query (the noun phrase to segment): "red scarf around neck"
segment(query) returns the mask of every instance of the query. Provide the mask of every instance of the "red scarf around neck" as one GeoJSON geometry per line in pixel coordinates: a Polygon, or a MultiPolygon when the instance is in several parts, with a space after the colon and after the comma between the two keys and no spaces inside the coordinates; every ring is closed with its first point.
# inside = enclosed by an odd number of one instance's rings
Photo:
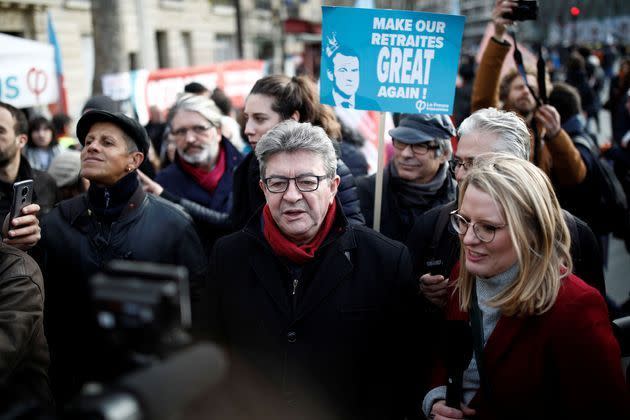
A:
{"type": "Polygon", "coordinates": [[[217,186],[225,171],[226,165],[226,154],[224,146],[220,146],[218,159],[216,165],[212,170],[208,171],[192,165],[180,157],[178,156],[179,163],[183,170],[192,177],[202,188],[210,193],[213,193],[217,186]]]}
{"type": "Polygon", "coordinates": [[[298,264],[303,264],[313,259],[316,252],[323,242],[329,233],[335,220],[336,210],[336,202],[335,199],[329,207],[325,218],[319,230],[315,236],[309,243],[301,245],[295,244],[284,236],[273,219],[267,203],[264,207],[263,212],[263,220],[264,224],[263,229],[264,237],[278,256],[286,258],[293,263],[298,264]]]}

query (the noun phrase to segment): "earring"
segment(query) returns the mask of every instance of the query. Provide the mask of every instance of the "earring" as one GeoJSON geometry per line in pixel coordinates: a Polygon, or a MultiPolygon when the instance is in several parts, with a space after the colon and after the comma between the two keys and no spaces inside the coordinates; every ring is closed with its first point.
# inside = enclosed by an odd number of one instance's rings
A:
{"type": "Polygon", "coordinates": [[[132,171],[131,170],[131,167],[127,167],[126,170],[128,172],[132,171]]]}

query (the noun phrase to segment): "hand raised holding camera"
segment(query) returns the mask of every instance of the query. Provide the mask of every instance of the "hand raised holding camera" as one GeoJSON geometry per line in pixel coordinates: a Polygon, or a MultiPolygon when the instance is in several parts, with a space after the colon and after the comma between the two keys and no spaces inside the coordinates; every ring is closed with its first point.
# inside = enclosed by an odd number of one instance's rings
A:
{"type": "Polygon", "coordinates": [[[505,15],[509,15],[513,12],[511,11],[519,4],[515,1],[505,0],[497,0],[494,8],[492,12],[492,20],[494,24],[494,37],[497,41],[502,42],[504,41],[504,36],[507,30],[507,26],[512,25],[514,21],[506,18],[505,15]]]}

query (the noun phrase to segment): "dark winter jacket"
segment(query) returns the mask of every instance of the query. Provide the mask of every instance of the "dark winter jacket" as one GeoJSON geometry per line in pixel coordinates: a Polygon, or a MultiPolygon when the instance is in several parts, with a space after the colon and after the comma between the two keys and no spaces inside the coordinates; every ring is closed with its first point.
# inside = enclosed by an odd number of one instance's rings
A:
{"type": "Polygon", "coordinates": [[[201,244],[190,217],[178,207],[156,196],[144,193],[138,186],[119,216],[111,225],[98,219],[86,194],[62,202],[42,220],[42,238],[38,246],[46,287],[46,330],[51,352],[51,379],[56,397],[63,401],[72,396],[86,379],[110,380],[121,371],[114,356],[100,339],[90,303],[88,278],[103,269],[104,265],[114,259],[119,259],[179,265],[188,268],[193,310],[193,323],[205,318],[199,311],[203,310],[202,299],[207,267],[201,244]]]}
{"type": "MultiPolygon", "coordinates": [[[[421,217],[421,214],[436,206],[444,204],[454,199],[456,195],[456,185],[449,173],[444,183],[437,192],[434,198],[422,209],[408,209],[404,208],[399,204],[395,188],[392,182],[392,176],[389,167],[384,170],[383,177],[383,190],[381,210],[381,219],[380,232],[388,237],[399,241],[404,242],[417,217],[421,217]]],[[[375,194],[375,190],[376,174],[357,179],[357,188],[359,195],[361,206],[361,211],[365,217],[367,226],[373,227],[375,194]]]]}
{"type": "Polygon", "coordinates": [[[52,399],[48,379],[49,352],[43,324],[44,314],[44,287],[40,269],[30,256],[10,246],[0,243],[0,410],[6,413],[8,407],[34,400],[45,405],[52,404],[52,399]]]}
{"type": "Polygon", "coordinates": [[[227,394],[242,407],[252,406],[257,418],[346,419],[371,419],[398,418],[394,414],[404,406],[400,399],[411,390],[406,373],[418,380],[412,364],[422,360],[416,351],[417,337],[423,331],[415,314],[416,287],[410,276],[411,264],[405,247],[363,226],[348,225],[338,206],[336,222],[313,260],[297,268],[276,256],[262,234],[260,212],[240,231],[221,239],[216,243],[211,259],[208,294],[210,299],[212,336],[227,349],[232,359],[245,367],[249,377],[257,378],[265,386],[248,395],[240,385],[247,377],[240,377],[234,362],[227,394]],[[275,413],[264,413],[258,410],[256,401],[264,391],[285,402],[274,406],[275,413]]]}
{"type": "MultiPolygon", "coordinates": [[[[40,217],[48,213],[61,198],[59,191],[53,178],[47,173],[33,169],[25,158],[21,157],[17,176],[14,182],[33,179],[33,202],[39,205],[41,209],[39,213],[40,217]]],[[[10,209],[13,193],[12,183],[8,183],[0,182],[0,216],[3,220],[10,209]]]]}
{"type": "MultiPolygon", "coordinates": [[[[595,165],[597,165],[596,158],[588,147],[575,141],[575,146],[579,151],[583,161],[587,169],[587,173],[585,178],[581,183],[574,186],[564,187],[556,187],[558,198],[562,207],[586,222],[596,235],[602,235],[607,233],[605,226],[606,226],[605,215],[599,205],[601,195],[597,178],[595,165]]],[[[585,121],[582,116],[575,115],[564,123],[562,127],[569,135],[573,139],[580,137],[594,146],[593,140],[587,130],[585,121]]]]}

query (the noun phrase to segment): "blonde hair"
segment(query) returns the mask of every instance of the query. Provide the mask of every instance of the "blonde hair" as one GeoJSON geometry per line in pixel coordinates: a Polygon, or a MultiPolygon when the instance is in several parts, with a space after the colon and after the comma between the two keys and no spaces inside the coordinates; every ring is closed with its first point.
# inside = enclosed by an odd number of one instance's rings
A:
{"type": "MultiPolygon", "coordinates": [[[[546,175],[532,163],[516,157],[502,153],[488,153],[475,159],[473,167],[460,185],[459,204],[468,188],[472,186],[489,195],[498,205],[507,224],[507,228],[517,255],[518,272],[516,280],[507,288],[486,303],[499,309],[507,316],[539,315],[549,310],[555,302],[561,283],[561,279],[569,274],[573,268],[570,253],[570,235],[563,214],[550,182],[546,175]]],[[[469,310],[473,287],[475,287],[475,276],[465,268],[464,246],[462,245],[460,253],[461,264],[457,287],[462,310],[469,310]]]]}

